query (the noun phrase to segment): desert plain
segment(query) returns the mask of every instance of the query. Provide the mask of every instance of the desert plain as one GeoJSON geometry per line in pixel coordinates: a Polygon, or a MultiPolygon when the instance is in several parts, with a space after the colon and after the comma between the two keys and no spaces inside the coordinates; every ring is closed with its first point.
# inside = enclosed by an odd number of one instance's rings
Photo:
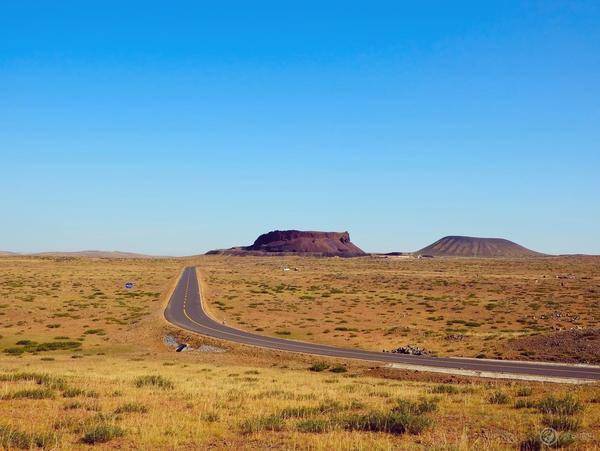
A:
{"type": "Polygon", "coordinates": [[[386,368],[376,363],[335,360],[253,348],[195,335],[167,324],[162,313],[183,266],[194,265],[199,269],[206,306],[214,317],[233,326],[262,334],[379,351],[410,343],[422,346],[434,355],[598,363],[598,327],[600,283],[599,257],[562,257],[522,259],[428,259],[365,257],[351,259],[295,257],[237,257],[216,255],[179,259],[100,258],[7,256],[0,258],[0,447],[5,448],[83,449],[88,448],[196,449],[267,448],[304,449],[541,449],[540,432],[549,426],[558,433],[555,448],[592,449],[600,447],[600,395],[597,384],[573,384],[485,379],[386,368]],[[176,353],[169,340],[188,342],[194,350],[176,353]]]}

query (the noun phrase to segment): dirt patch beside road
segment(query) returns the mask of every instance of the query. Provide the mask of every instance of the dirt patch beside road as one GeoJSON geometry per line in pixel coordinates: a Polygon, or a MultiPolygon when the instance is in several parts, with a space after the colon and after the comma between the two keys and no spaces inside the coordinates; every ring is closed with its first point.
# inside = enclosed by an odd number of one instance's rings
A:
{"type": "Polygon", "coordinates": [[[575,363],[600,364],[600,328],[588,328],[590,329],[561,331],[553,334],[545,335],[536,335],[508,340],[506,344],[507,350],[506,355],[513,353],[521,360],[555,361],[575,363]]]}

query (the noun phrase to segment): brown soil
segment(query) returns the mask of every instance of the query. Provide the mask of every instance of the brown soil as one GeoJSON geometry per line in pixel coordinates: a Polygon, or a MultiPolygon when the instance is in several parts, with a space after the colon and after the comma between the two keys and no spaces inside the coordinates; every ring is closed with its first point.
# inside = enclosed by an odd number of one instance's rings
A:
{"type": "Polygon", "coordinates": [[[561,331],[553,334],[536,335],[527,337],[516,338],[508,341],[506,345],[508,349],[507,356],[513,353],[521,359],[530,360],[557,361],[564,362],[579,363],[600,364],[600,328],[588,328],[590,329],[561,331]]]}

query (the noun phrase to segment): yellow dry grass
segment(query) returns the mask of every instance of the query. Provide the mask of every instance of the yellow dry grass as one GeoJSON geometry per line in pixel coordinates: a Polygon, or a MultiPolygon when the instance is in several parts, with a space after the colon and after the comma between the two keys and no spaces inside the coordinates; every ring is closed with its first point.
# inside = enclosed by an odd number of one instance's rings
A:
{"type": "MultiPolygon", "coordinates": [[[[574,450],[599,447],[600,398],[596,387],[475,381],[442,385],[428,380],[395,380],[373,377],[365,365],[345,361],[346,372],[308,371],[309,366],[320,359],[294,357],[223,344],[229,352],[218,354],[197,352],[177,353],[161,343],[166,330],[177,334],[160,320],[163,303],[181,268],[190,260],[114,260],[18,258],[0,258],[0,351],[0,448],[40,446],[50,449],[109,448],[164,449],[268,449],[515,449],[531,434],[536,437],[549,417],[539,409],[539,401],[551,395],[561,398],[570,395],[584,410],[567,416],[581,425],[572,433],[574,450]],[[365,431],[364,417],[389,414],[394,409],[407,408],[423,401],[437,406],[434,410],[403,418],[417,428],[410,433],[365,431]],[[74,341],[82,344],[74,349],[49,350],[39,344],[74,341]],[[505,404],[491,404],[491,398],[498,391],[508,396],[505,404]],[[124,282],[130,280],[137,284],[131,292],[123,289],[124,282]],[[23,353],[5,353],[12,348],[23,348],[23,353]],[[38,344],[16,344],[26,339],[38,344]],[[427,425],[414,417],[430,419],[427,425]]],[[[210,275],[220,260],[199,259],[207,276],[207,286],[213,289],[210,275]]]]}
{"type": "Polygon", "coordinates": [[[207,288],[207,300],[213,315],[237,327],[262,334],[373,350],[392,349],[405,344],[416,344],[440,355],[496,358],[519,357],[516,352],[505,345],[510,338],[577,328],[597,327],[600,316],[600,257],[530,259],[526,260],[460,259],[384,259],[380,258],[330,259],[287,257],[211,257],[199,261],[207,288]]]}

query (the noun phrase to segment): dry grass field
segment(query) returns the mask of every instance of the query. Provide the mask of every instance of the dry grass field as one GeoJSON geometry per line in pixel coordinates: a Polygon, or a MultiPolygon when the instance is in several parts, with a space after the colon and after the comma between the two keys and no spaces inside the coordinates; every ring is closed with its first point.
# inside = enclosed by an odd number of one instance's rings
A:
{"type": "MultiPolygon", "coordinates": [[[[506,301],[547,272],[546,282],[539,282],[540,289],[556,288],[558,267],[536,267],[514,270],[506,263],[467,262],[462,272],[458,263],[416,262],[383,260],[203,258],[191,260],[129,260],[4,257],[0,259],[0,448],[77,449],[81,448],[206,449],[446,449],[540,449],[539,431],[548,425],[559,431],[559,444],[574,449],[599,448],[600,401],[597,386],[471,380],[448,376],[394,372],[393,378],[367,364],[294,356],[190,337],[191,344],[210,343],[228,351],[221,353],[191,351],[178,354],[162,343],[166,333],[190,336],[169,326],[162,320],[162,308],[182,266],[192,263],[201,264],[207,297],[216,315],[225,315],[236,325],[267,334],[289,331],[289,337],[374,348],[388,342],[417,341],[429,323],[435,333],[474,334],[472,353],[481,351],[479,333],[513,334],[526,329],[506,301]],[[475,301],[483,306],[495,302],[496,317],[505,323],[471,327],[445,323],[461,315],[451,307],[462,307],[464,313],[476,310],[475,301]],[[395,325],[402,326],[407,317],[412,335],[384,335],[395,325]],[[440,310],[423,314],[424,301],[440,310]],[[429,316],[449,315],[442,321],[427,320],[429,316]],[[378,319],[371,307],[380,307],[383,315],[378,319]],[[467,295],[462,297],[459,283],[467,285],[467,295]],[[132,290],[123,289],[126,281],[135,282],[132,290]],[[358,331],[335,330],[339,326],[358,331]]],[[[594,310],[576,297],[594,287],[583,275],[598,283],[591,264],[579,261],[563,269],[578,275],[559,297],[573,296],[572,306],[585,326],[594,321],[594,310]]],[[[531,308],[531,298],[524,304],[539,316],[550,307],[531,308]]],[[[446,352],[444,340],[436,350],[446,352]]],[[[540,327],[554,327],[540,320],[540,327]]],[[[423,342],[432,348],[437,341],[423,342]]]]}
{"type": "Polygon", "coordinates": [[[465,259],[395,259],[391,258],[327,259],[288,257],[254,258],[217,257],[203,259],[200,264],[206,282],[207,300],[214,316],[240,328],[263,334],[374,350],[390,349],[407,344],[419,345],[438,355],[498,358],[541,359],[600,363],[600,257],[574,257],[519,260],[465,259]],[[534,336],[555,336],[560,346],[553,342],[530,340],[534,336]]]}

